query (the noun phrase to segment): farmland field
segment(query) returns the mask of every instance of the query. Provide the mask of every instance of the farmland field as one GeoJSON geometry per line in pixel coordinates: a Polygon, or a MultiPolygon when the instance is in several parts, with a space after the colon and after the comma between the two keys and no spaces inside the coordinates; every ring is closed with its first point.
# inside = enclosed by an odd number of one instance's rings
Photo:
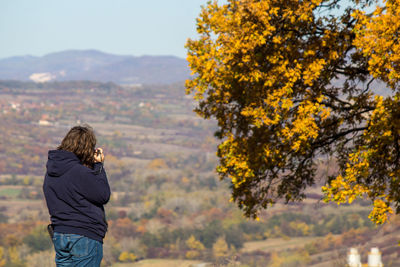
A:
{"type": "Polygon", "coordinates": [[[243,252],[266,251],[266,252],[279,251],[288,249],[299,248],[304,247],[304,245],[311,241],[314,241],[320,239],[320,237],[297,237],[293,238],[273,238],[261,241],[244,242],[244,247],[240,250],[243,252]]]}
{"type": "MultiPolygon", "coordinates": [[[[244,266],[267,266],[281,262],[293,266],[317,266],[323,262],[330,264],[344,257],[348,248],[354,246],[366,250],[372,245],[382,248],[386,266],[390,266],[391,258],[400,255],[397,243],[400,238],[400,219],[393,217],[387,227],[376,228],[369,222],[370,202],[356,201],[353,206],[325,204],[321,199],[321,182],[305,192],[309,197],[305,202],[286,204],[279,200],[274,207],[260,213],[260,222],[246,218],[234,203],[230,202],[230,179],[220,180],[215,170],[218,163],[216,153],[218,141],[214,136],[216,122],[211,120],[202,120],[192,111],[194,106],[191,99],[183,95],[184,89],[182,85],[131,87],[87,82],[59,83],[38,85],[31,83],[22,84],[0,83],[0,130],[2,134],[0,141],[0,247],[8,255],[18,251],[19,262],[9,263],[15,266],[47,266],[39,263],[49,262],[49,255],[53,255],[45,227],[50,221],[42,191],[43,175],[45,171],[48,150],[56,148],[67,131],[73,125],[87,123],[94,127],[98,140],[98,145],[104,149],[106,155],[105,166],[112,193],[110,201],[105,207],[109,228],[104,241],[104,266],[123,267],[176,267],[188,267],[193,264],[207,262],[228,262],[234,258],[244,266]],[[135,258],[144,259],[133,263],[126,262],[135,258]],[[69,94],[64,94],[59,90],[68,90],[69,94]]],[[[317,167],[319,173],[333,172],[335,168],[320,160],[317,167]]]]}

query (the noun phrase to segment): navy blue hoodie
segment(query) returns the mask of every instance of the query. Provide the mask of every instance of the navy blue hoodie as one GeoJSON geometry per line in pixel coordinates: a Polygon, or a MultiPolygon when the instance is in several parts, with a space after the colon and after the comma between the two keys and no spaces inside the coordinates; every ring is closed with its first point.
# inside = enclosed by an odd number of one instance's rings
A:
{"type": "Polygon", "coordinates": [[[75,154],[71,152],[60,150],[51,150],[48,154],[47,170],[44,181],[43,189],[52,224],[55,232],[83,235],[92,239],[102,242],[107,230],[107,224],[103,206],[109,201],[110,195],[110,189],[105,171],[102,163],[95,163],[93,170],[83,165],[75,154]]]}

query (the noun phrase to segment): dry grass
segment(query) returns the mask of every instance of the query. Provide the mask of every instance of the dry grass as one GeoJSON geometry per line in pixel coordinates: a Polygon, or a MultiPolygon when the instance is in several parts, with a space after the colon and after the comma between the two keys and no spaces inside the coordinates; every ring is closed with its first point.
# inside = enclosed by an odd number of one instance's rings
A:
{"type": "Polygon", "coordinates": [[[179,260],[159,259],[147,259],[149,260],[145,260],[134,263],[118,263],[111,266],[114,267],[190,267],[194,264],[196,264],[200,263],[199,261],[185,260],[179,260]]]}
{"type": "Polygon", "coordinates": [[[243,248],[242,248],[241,252],[251,252],[256,251],[258,250],[267,252],[274,251],[279,251],[289,249],[302,247],[306,244],[319,238],[320,237],[298,237],[296,238],[285,239],[281,238],[272,238],[265,240],[261,241],[257,241],[247,242],[245,243],[243,248]]]}

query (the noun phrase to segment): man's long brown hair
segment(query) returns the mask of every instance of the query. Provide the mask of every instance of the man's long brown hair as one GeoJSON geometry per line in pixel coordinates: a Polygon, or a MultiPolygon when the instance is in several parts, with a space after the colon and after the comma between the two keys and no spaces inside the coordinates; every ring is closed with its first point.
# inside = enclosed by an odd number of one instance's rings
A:
{"type": "Polygon", "coordinates": [[[83,165],[88,167],[92,167],[94,162],[94,154],[95,148],[97,141],[94,133],[93,128],[88,125],[81,126],[73,126],[67,134],[62,141],[60,146],[56,149],[72,152],[79,158],[83,165]]]}

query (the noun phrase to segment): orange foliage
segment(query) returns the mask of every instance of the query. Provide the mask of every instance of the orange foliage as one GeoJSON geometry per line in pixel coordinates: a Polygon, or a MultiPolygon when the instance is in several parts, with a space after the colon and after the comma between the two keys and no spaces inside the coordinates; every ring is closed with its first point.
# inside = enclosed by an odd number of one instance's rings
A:
{"type": "Polygon", "coordinates": [[[117,239],[121,239],[125,237],[134,237],[138,235],[137,228],[133,223],[128,217],[124,217],[126,218],[120,218],[114,221],[110,221],[109,226],[111,236],[112,235],[117,239]]]}

